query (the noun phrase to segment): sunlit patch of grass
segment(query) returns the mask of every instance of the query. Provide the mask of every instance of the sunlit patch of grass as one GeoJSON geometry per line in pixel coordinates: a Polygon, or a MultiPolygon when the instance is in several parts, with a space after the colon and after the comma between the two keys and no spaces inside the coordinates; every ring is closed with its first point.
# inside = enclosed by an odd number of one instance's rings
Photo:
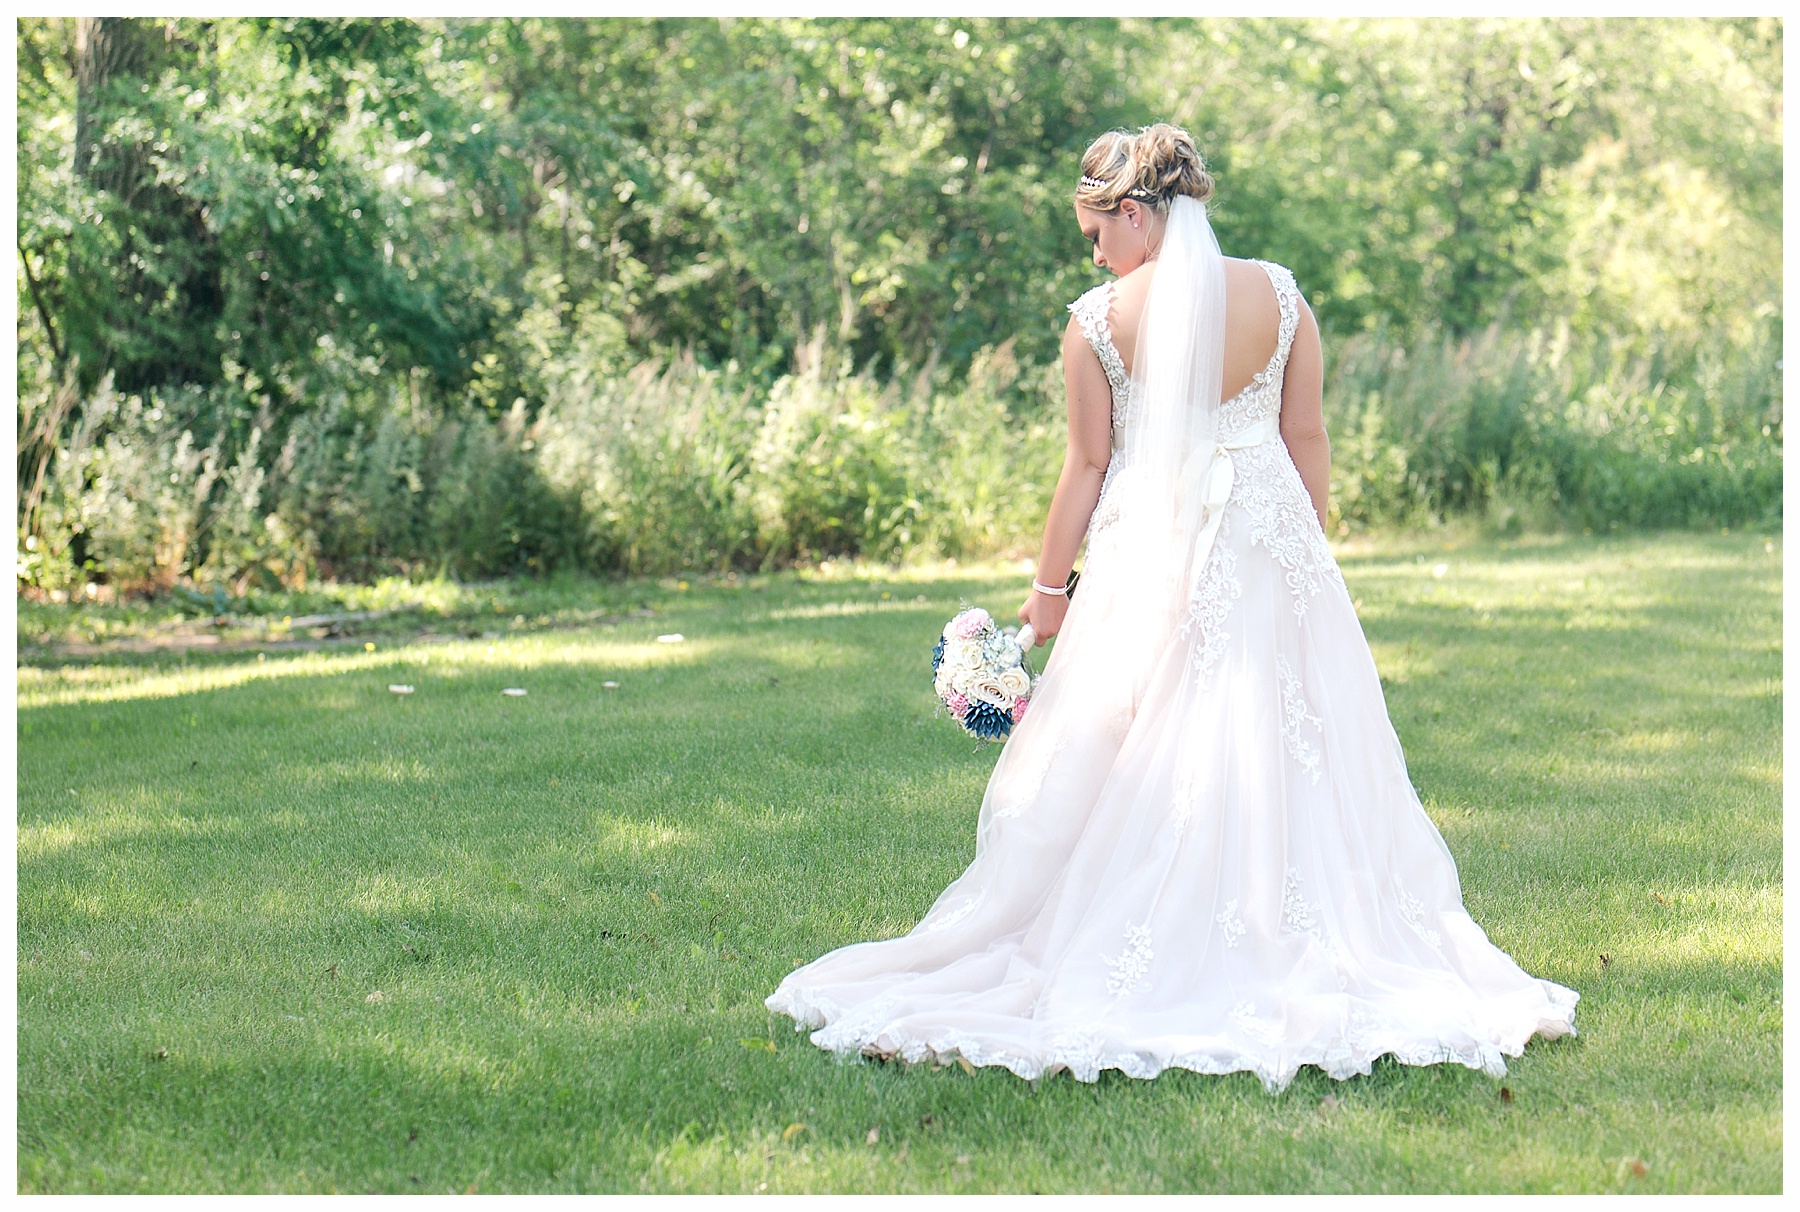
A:
{"type": "Polygon", "coordinates": [[[326,654],[314,652],[277,660],[198,663],[147,674],[129,666],[65,666],[49,669],[22,666],[19,672],[20,707],[111,702],[184,696],[225,689],[258,680],[279,680],[300,677],[339,677],[348,671],[392,666],[394,655],[384,653],[326,654]]]}
{"type": "Polygon", "coordinates": [[[151,835],[194,837],[215,837],[240,832],[241,823],[233,818],[215,817],[199,820],[177,814],[157,814],[100,807],[90,812],[21,824],[18,833],[18,853],[21,860],[50,855],[74,848],[108,846],[151,835]]]}
{"type": "Polygon", "coordinates": [[[686,829],[668,824],[662,820],[636,821],[616,817],[603,820],[599,828],[601,849],[615,851],[635,857],[648,855],[660,849],[687,844],[691,841],[691,833],[686,829]]]}
{"type": "MultiPolygon", "coordinates": [[[[832,566],[799,575],[632,582],[513,582],[443,589],[434,605],[481,635],[382,634],[344,651],[27,657],[19,687],[19,1183],[24,1190],[1061,1191],[1774,1191],[1781,1180],[1780,564],[1757,537],[1410,537],[1355,544],[1343,557],[1420,797],[1452,848],[1475,920],[1531,970],[1582,992],[1579,1038],[1531,1046],[1504,1078],[1380,1063],[1369,1077],[1336,1084],[1309,1070],[1273,1099],[1250,1076],[1021,1082],[1002,1072],[837,1061],[760,1005],[782,974],[834,945],[906,931],[972,854],[975,815],[995,754],[933,715],[925,657],[942,622],[965,601],[1010,617],[1030,568],[832,566]]],[[[88,605],[83,616],[127,637],[156,621],[88,605]]],[[[39,633],[65,626],[47,607],[31,607],[39,633]]]]}
{"type": "Polygon", "coordinates": [[[1371,644],[1371,650],[1377,662],[1383,685],[1396,685],[1434,676],[1440,672],[1435,654],[1414,643],[1397,643],[1371,644]]]}
{"type": "Polygon", "coordinates": [[[911,601],[891,601],[843,601],[771,611],[761,618],[776,622],[801,619],[813,619],[884,613],[928,613],[928,607],[911,601]]]}

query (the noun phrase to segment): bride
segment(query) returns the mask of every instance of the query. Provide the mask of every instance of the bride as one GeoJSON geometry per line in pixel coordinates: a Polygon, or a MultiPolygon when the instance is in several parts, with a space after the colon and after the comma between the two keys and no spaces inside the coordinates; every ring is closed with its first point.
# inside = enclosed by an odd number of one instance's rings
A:
{"type": "Polygon", "coordinates": [[[1070,439],[1024,619],[1041,638],[1061,633],[1030,707],[998,759],[980,811],[975,859],[907,936],[843,947],[791,973],[766,1001],[835,1052],[1000,1065],[1027,1079],[1065,1069],[1087,1082],[1109,1067],[1145,1079],[1173,1066],[1210,1074],[1249,1070],[1277,1092],[1306,1064],[1339,1079],[1367,1072],[1382,1054],[1414,1066],[1452,1061],[1499,1076],[1532,1036],[1572,1034],[1576,993],[1523,972],[1464,911],[1454,861],[1412,788],[1362,629],[1324,536],[1329,452],[1321,414],[1322,358],[1316,324],[1285,267],[1221,257],[1205,211],[1213,184],[1189,135],[1161,124],[1099,137],[1084,154],[1074,211],[1097,264],[1119,276],[1076,300],[1064,344],[1070,439]],[[1077,598],[1061,591],[1084,536],[1088,554],[1077,598]]]}

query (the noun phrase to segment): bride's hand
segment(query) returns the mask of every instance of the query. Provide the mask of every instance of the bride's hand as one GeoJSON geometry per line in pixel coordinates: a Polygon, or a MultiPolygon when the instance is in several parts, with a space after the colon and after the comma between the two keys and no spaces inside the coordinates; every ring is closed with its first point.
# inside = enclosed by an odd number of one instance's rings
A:
{"type": "Polygon", "coordinates": [[[1069,605],[1068,599],[1064,596],[1043,594],[1033,590],[1019,610],[1018,615],[1020,622],[1031,626],[1036,636],[1035,644],[1041,646],[1044,642],[1057,634],[1061,627],[1069,605]]]}

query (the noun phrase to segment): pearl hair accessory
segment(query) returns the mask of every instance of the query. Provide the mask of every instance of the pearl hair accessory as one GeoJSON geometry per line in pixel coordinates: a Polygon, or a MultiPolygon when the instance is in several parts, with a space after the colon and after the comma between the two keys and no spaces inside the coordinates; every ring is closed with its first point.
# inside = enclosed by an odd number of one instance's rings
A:
{"type": "MultiPolygon", "coordinates": [[[[1102,190],[1107,189],[1109,182],[1084,174],[1080,178],[1081,188],[1087,189],[1102,190]]],[[[1155,194],[1140,187],[1128,190],[1124,196],[1146,201],[1155,201],[1155,194]]]]}

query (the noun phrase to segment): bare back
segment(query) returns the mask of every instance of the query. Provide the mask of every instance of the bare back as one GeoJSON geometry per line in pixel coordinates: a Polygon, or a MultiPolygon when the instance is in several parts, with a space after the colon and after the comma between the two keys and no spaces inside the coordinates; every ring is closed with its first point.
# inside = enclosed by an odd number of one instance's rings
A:
{"type": "MultiPolygon", "coordinates": [[[[1246,400],[1259,377],[1279,370],[1279,431],[1323,526],[1329,515],[1329,444],[1322,411],[1323,356],[1316,322],[1287,269],[1264,262],[1222,257],[1226,300],[1220,405],[1246,400]],[[1294,298],[1285,305],[1274,281],[1278,275],[1294,298]],[[1282,339],[1285,323],[1293,326],[1285,352],[1282,339]]],[[[1087,294],[1070,306],[1072,318],[1064,336],[1064,370],[1069,399],[1070,459],[1103,474],[1111,465],[1122,405],[1130,384],[1143,314],[1156,268],[1154,260],[1087,294]]]]}
{"type": "MultiPolygon", "coordinates": [[[[1279,338],[1280,308],[1267,273],[1253,261],[1224,257],[1226,287],[1225,348],[1221,399],[1229,400],[1249,386],[1253,377],[1264,370],[1275,353],[1279,338]]],[[[1151,261],[1116,280],[1109,323],[1115,345],[1129,374],[1134,360],[1141,321],[1156,263],[1151,261]]]]}

